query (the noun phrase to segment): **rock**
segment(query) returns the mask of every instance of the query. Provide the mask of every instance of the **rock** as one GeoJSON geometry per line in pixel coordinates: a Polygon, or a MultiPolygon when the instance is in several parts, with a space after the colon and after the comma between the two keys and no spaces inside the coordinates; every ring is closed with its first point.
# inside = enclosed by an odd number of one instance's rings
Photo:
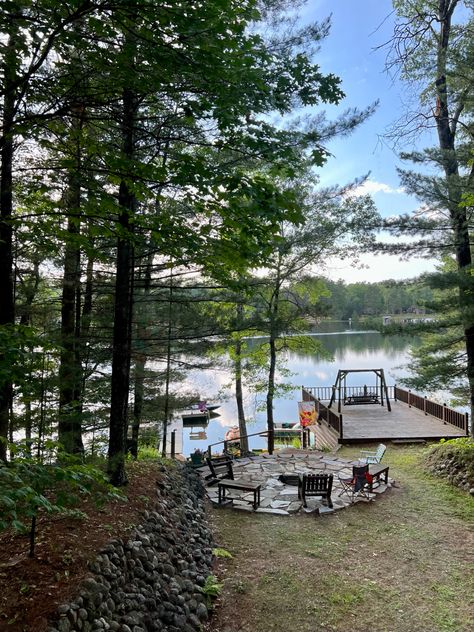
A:
{"type": "Polygon", "coordinates": [[[64,614],[70,611],[70,605],[68,604],[63,604],[59,606],[58,605],[57,612],[60,614],[64,614]]]}
{"type": "Polygon", "coordinates": [[[206,606],[202,603],[199,603],[197,607],[196,614],[200,621],[206,621],[208,618],[208,610],[206,606]]]}
{"type": "Polygon", "coordinates": [[[200,619],[194,614],[192,613],[188,616],[188,620],[193,627],[199,630],[201,627],[201,623],[200,619]]]}
{"type": "Polygon", "coordinates": [[[58,625],[58,631],[61,632],[70,632],[71,628],[71,626],[67,618],[63,617],[59,620],[58,625]]]}

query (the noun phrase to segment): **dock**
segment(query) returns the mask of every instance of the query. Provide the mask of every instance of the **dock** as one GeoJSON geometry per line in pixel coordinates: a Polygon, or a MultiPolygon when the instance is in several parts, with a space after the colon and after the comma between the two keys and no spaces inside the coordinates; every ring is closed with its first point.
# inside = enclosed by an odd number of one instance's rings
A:
{"type": "Polygon", "coordinates": [[[352,443],[370,441],[389,441],[393,439],[402,440],[418,439],[433,440],[446,439],[467,436],[464,430],[425,413],[400,401],[391,401],[391,412],[385,407],[377,405],[343,406],[341,410],[343,417],[343,438],[345,443],[352,443]]]}
{"type": "Polygon", "coordinates": [[[302,401],[314,402],[319,426],[315,427],[316,445],[318,445],[318,434],[322,434],[326,445],[348,443],[395,441],[431,441],[469,436],[469,418],[467,413],[460,412],[425,397],[395,386],[383,386],[383,393],[379,384],[379,390],[373,389],[375,394],[371,403],[368,397],[360,395],[360,387],[346,387],[338,389],[334,387],[302,387],[302,401]],[[334,399],[337,390],[338,398],[334,399]]]}

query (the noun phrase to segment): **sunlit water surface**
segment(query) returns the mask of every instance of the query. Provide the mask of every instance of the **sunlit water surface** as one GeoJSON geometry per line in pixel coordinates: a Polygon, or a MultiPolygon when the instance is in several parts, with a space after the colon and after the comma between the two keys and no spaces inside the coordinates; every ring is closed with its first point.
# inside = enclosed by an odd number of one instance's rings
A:
{"type": "MultiPolygon", "coordinates": [[[[298,387],[293,393],[276,399],[274,403],[275,423],[294,421],[299,417],[297,403],[301,398],[301,386],[329,386],[334,383],[339,369],[384,369],[387,384],[392,385],[407,372],[402,366],[408,362],[409,345],[413,343],[413,339],[400,336],[384,336],[376,332],[345,331],[331,332],[330,329],[341,329],[342,323],[326,323],[326,331],[313,334],[331,355],[332,359],[324,359],[311,353],[289,352],[282,356],[284,365],[293,374],[283,380],[298,387]]],[[[204,451],[209,445],[223,440],[225,432],[229,427],[237,424],[237,410],[234,397],[229,389],[227,399],[218,396],[223,386],[231,382],[231,376],[226,370],[217,370],[193,371],[188,376],[185,385],[200,393],[201,398],[213,403],[220,403],[219,416],[211,419],[206,427],[196,426],[184,429],[183,444],[183,454],[188,455],[198,448],[204,451]],[[206,439],[201,435],[205,432],[206,439]]],[[[258,403],[262,403],[263,395],[257,396],[247,390],[245,398],[248,434],[266,429],[266,412],[258,410],[258,403]]],[[[375,375],[367,373],[360,375],[354,374],[347,377],[347,385],[375,385],[375,375]]],[[[265,439],[254,437],[251,444],[252,448],[265,447],[265,439]]]]}

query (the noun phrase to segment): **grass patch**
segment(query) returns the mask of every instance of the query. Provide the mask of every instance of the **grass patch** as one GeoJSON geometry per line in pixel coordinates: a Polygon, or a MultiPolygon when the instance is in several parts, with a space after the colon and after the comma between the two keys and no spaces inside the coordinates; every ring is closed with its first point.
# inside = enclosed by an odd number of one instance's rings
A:
{"type": "MultiPolygon", "coordinates": [[[[233,558],[221,561],[224,587],[212,627],[216,629],[288,632],[313,632],[318,629],[339,632],[373,630],[377,632],[470,632],[474,627],[474,591],[472,567],[474,544],[474,500],[469,495],[426,473],[422,466],[425,450],[419,447],[390,447],[384,459],[390,466],[390,474],[397,482],[397,486],[370,504],[360,504],[321,519],[309,514],[283,519],[268,515],[258,515],[228,511],[215,511],[212,516],[219,545],[231,551],[233,558]]],[[[341,456],[358,456],[359,449],[343,448],[341,456]]]]}

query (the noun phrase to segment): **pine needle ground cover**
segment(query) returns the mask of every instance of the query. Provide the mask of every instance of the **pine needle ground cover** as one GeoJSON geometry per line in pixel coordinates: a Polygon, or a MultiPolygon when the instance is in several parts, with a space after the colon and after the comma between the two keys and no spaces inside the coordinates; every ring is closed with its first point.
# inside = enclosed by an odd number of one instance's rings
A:
{"type": "Polygon", "coordinates": [[[93,560],[99,551],[110,539],[124,537],[139,523],[142,512],[146,509],[154,495],[159,474],[158,465],[146,461],[128,462],[127,471],[129,483],[124,490],[127,499],[109,502],[100,507],[86,498],[79,508],[85,516],[78,518],[44,514],[38,519],[36,552],[34,558],[28,558],[28,535],[20,535],[11,530],[0,533],[0,630],[7,632],[44,632],[47,628],[47,619],[53,615],[58,606],[77,594],[80,583],[87,573],[87,562],[93,560]]]}
{"type": "MultiPolygon", "coordinates": [[[[286,517],[253,514],[221,509],[213,511],[212,517],[218,546],[228,550],[234,557],[218,559],[216,574],[224,584],[209,631],[215,632],[314,632],[320,630],[339,632],[373,630],[379,632],[467,632],[474,629],[474,498],[423,470],[424,449],[410,447],[392,448],[385,454],[391,475],[397,482],[394,488],[370,504],[361,503],[345,511],[317,518],[313,515],[286,517]]],[[[340,454],[344,456],[358,455],[358,449],[343,449],[340,454]]]]}

